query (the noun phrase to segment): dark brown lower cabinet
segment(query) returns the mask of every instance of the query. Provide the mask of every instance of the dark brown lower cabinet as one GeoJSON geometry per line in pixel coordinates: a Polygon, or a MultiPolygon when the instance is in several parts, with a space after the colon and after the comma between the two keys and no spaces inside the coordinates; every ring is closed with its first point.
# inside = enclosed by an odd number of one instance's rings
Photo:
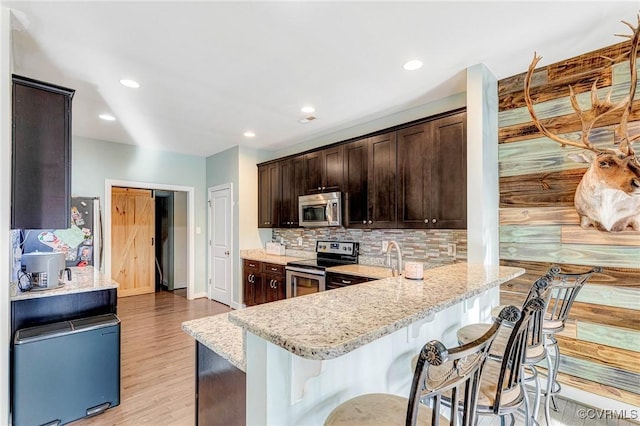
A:
{"type": "Polygon", "coordinates": [[[207,426],[223,426],[246,425],[246,374],[224,358],[200,343],[196,342],[196,425],[207,426]]]}
{"type": "Polygon", "coordinates": [[[244,295],[243,299],[246,306],[252,306],[264,303],[280,300],[286,298],[285,285],[285,273],[283,265],[254,261],[245,259],[243,262],[243,281],[244,295]]]}

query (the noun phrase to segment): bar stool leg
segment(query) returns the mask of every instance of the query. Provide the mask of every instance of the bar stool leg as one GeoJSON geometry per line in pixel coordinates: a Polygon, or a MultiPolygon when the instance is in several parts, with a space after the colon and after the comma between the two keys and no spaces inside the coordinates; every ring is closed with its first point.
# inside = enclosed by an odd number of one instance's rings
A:
{"type": "Polygon", "coordinates": [[[531,415],[532,421],[534,425],[539,425],[537,420],[537,416],[539,412],[541,392],[541,388],[540,379],[535,365],[531,365],[527,367],[531,370],[531,378],[534,382],[534,393],[535,391],[533,410],[531,415]]]}

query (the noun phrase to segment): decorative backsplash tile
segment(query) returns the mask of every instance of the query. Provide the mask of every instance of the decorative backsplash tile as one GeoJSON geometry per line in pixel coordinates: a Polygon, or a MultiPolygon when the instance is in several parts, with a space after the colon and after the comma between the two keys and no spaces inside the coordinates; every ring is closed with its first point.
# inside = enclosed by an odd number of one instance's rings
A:
{"type": "Polygon", "coordinates": [[[277,228],[272,230],[272,241],[284,243],[288,252],[293,251],[315,252],[316,240],[356,241],[360,243],[360,263],[364,264],[381,266],[385,264],[386,255],[382,250],[382,241],[389,241],[394,240],[399,244],[404,261],[422,262],[426,269],[453,263],[460,260],[466,260],[467,254],[467,230],[403,230],[399,229],[377,230],[369,230],[338,228],[299,228],[293,229],[277,228]]]}

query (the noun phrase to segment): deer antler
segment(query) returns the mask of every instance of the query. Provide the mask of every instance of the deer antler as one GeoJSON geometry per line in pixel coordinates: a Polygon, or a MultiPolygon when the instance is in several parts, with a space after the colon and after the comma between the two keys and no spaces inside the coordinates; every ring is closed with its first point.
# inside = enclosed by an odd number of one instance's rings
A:
{"type": "Polygon", "coordinates": [[[594,81],[591,90],[591,102],[592,106],[590,110],[584,111],[580,108],[573,88],[569,85],[570,100],[572,107],[580,119],[582,127],[580,142],[561,137],[553,133],[542,124],[538,118],[533,107],[533,103],[530,93],[531,79],[534,71],[541,58],[535,53],[526,75],[524,83],[524,91],[525,103],[534,123],[541,133],[562,145],[567,145],[585,149],[598,153],[615,153],[614,149],[598,149],[589,140],[590,133],[595,123],[604,116],[625,107],[618,130],[622,137],[620,149],[625,156],[634,155],[632,145],[635,140],[639,139],[640,135],[629,139],[628,132],[628,118],[632,111],[637,81],[636,59],[640,37],[640,14],[637,27],[622,21],[633,30],[633,35],[627,37],[632,39],[632,46],[629,54],[631,78],[629,94],[619,102],[615,104],[611,102],[612,89],[609,91],[604,100],[600,99],[597,93],[597,80],[594,81]]]}
{"type": "Polygon", "coordinates": [[[628,102],[622,116],[620,124],[617,130],[622,139],[620,145],[621,152],[627,156],[636,156],[632,146],[635,141],[640,138],[640,134],[630,138],[628,132],[628,118],[632,111],[637,82],[637,60],[638,44],[640,40],[640,15],[637,16],[638,24],[636,27],[625,21],[621,21],[632,30],[633,35],[623,35],[617,34],[617,36],[625,37],[631,39],[631,47],[629,55],[630,69],[630,88],[628,96],[628,102]]]}

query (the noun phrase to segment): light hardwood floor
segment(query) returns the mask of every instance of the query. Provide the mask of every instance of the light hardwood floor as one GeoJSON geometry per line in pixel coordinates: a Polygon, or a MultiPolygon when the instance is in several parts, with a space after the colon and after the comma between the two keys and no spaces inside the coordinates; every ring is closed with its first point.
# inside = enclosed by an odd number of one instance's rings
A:
{"type": "MultiPolygon", "coordinates": [[[[195,340],[181,330],[181,322],[230,311],[227,306],[204,299],[190,300],[167,291],[159,293],[122,298],[118,300],[118,315],[122,321],[121,328],[122,353],[121,358],[121,404],[93,418],[84,419],[74,422],[72,426],[141,425],[168,426],[194,426],[195,340]]],[[[632,424],[624,420],[579,419],[579,410],[587,408],[572,401],[559,399],[560,412],[552,412],[552,426],[627,426],[632,424]]],[[[497,417],[485,417],[480,420],[478,426],[492,426],[501,424],[497,417]]],[[[538,419],[541,425],[546,425],[542,414],[538,419]]],[[[524,424],[521,416],[515,424],[524,424]]]]}
{"type": "Polygon", "coordinates": [[[82,419],[73,423],[74,426],[105,425],[120,425],[193,426],[195,417],[195,376],[195,340],[181,330],[181,322],[230,311],[227,306],[204,299],[189,300],[166,291],[153,294],[126,297],[118,299],[118,315],[121,320],[121,404],[93,418],[82,419]]]}

